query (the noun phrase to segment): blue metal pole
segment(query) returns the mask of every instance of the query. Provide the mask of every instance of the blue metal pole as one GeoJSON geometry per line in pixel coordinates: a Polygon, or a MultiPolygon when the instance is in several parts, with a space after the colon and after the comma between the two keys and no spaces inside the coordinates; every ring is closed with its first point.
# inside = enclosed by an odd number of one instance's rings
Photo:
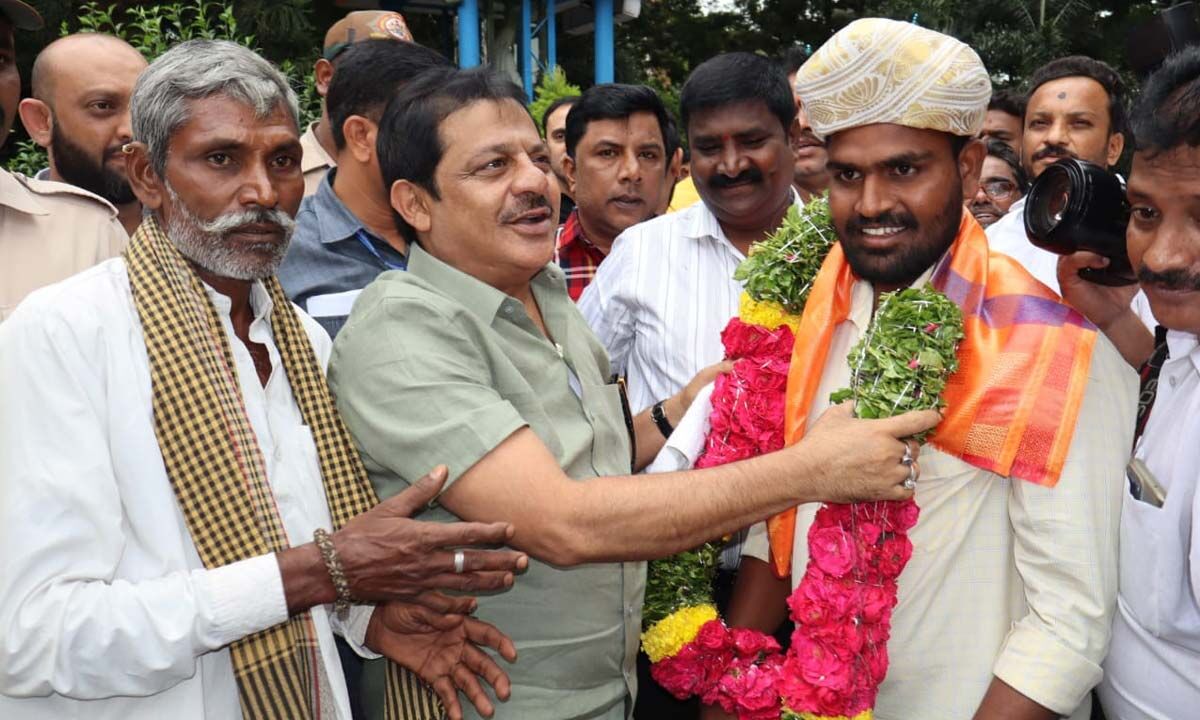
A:
{"type": "Polygon", "coordinates": [[[467,68],[480,65],[480,24],[478,6],[478,0],[462,0],[458,10],[458,39],[459,61],[460,67],[467,68]]]}
{"type": "Polygon", "coordinates": [[[614,23],[613,0],[595,0],[594,4],[595,20],[595,47],[594,62],[595,84],[614,82],[614,23]]]}
{"type": "Polygon", "coordinates": [[[545,21],[547,36],[547,67],[552,71],[557,64],[556,12],[556,0],[546,0],[546,17],[545,21]]]}
{"type": "Polygon", "coordinates": [[[532,45],[531,27],[532,23],[532,0],[521,0],[520,29],[518,46],[520,57],[519,67],[522,77],[522,81],[526,97],[532,98],[533,90],[533,78],[531,57],[532,45]]]}

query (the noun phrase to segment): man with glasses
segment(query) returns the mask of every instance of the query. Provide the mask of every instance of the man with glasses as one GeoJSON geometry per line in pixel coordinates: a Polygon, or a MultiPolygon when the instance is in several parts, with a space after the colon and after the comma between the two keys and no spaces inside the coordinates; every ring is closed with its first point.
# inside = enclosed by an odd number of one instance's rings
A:
{"type": "Polygon", "coordinates": [[[986,228],[996,222],[1007,213],[1013,204],[1024,197],[1028,189],[1028,181],[1015,152],[1006,143],[989,139],[987,143],[987,155],[983,163],[979,188],[973,197],[968,200],[968,208],[980,225],[986,228]]]}

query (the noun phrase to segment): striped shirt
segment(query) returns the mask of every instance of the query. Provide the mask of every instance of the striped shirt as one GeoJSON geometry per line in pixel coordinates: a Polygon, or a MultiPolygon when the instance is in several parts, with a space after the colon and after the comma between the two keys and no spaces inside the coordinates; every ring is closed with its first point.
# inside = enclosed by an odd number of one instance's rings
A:
{"type": "Polygon", "coordinates": [[[734,270],[745,257],[727,238],[715,216],[702,201],[687,208],[630,227],[620,235],[579,302],[580,311],[608,351],[614,371],[626,376],[631,407],[635,414],[678,392],[704,367],[720,361],[725,355],[719,334],[737,312],[742,285],[733,279],[734,270]]]}

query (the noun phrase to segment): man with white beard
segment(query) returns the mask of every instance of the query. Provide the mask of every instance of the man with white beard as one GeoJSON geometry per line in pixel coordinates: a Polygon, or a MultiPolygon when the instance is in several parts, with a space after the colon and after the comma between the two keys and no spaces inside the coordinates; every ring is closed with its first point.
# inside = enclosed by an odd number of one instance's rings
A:
{"type": "MultiPolygon", "coordinates": [[[[332,634],[341,634],[364,656],[385,655],[433,687],[450,717],[461,718],[460,690],[486,714],[492,706],[475,676],[483,677],[505,699],[509,680],[482,645],[513,661],[513,644],[494,627],[469,617],[475,600],[438,592],[506,589],[528,560],[518,551],[470,549],[477,544],[503,545],[514,531],[507,523],[428,524],[407,519],[439,492],[446,470],[436,467],[409,490],[379,505],[355,448],[334,408],[323,378],[331,343],[321,328],[287,301],[274,274],[289,242],[304,188],[295,95],[280,72],[251,51],[227,41],[182,42],[143,72],[134,90],[127,175],[147,214],[124,255],[31,295],[0,329],[0,627],[0,717],[33,720],[86,716],[95,720],[350,719],[352,713],[332,634]]],[[[405,708],[405,718],[443,717],[432,695],[416,677],[390,665],[388,705],[405,708]]]]}

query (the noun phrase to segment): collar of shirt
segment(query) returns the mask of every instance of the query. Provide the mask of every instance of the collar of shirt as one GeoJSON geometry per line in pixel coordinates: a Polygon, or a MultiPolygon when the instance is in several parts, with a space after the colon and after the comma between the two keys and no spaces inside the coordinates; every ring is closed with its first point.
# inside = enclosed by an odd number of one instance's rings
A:
{"type": "MultiPolygon", "coordinates": [[[[417,244],[413,244],[410,249],[408,268],[409,273],[430,283],[448,296],[457,300],[484,322],[490,324],[506,301],[515,299],[503,292],[429,254],[417,244]]],[[[565,294],[565,280],[562,271],[550,262],[531,279],[531,284],[536,288],[557,289],[565,294]]]]}
{"type": "Polygon", "coordinates": [[[1200,372],[1200,339],[1194,334],[1169,329],[1167,335],[1168,355],[1169,361],[1189,357],[1195,371],[1200,372]]]}
{"type": "Polygon", "coordinates": [[[313,121],[308,127],[300,139],[302,149],[301,168],[302,173],[307,173],[312,170],[324,167],[336,167],[336,163],[325,150],[315,134],[315,128],[318,123],[313,121]]]}
{"type": "MultiPolygon", "coordinates": [[[[263,321],[268,321],[274,309],[273,302],[262,281],[256,280],[252,282],[249,300],[253,314],[253,324],[257,324],[263,321]]],[[[230,317],[232,308],[232,299],[202,281],[202,284],[219,316],[224,317],[230,317]]]]}
{"type": "Polygon", "coordinates": [[[579,216],[578,208],[574,208],[560,228],[556,249],[560,251],[571,246],[576,246],[590,254],[598,254],[598,261],[605,257],[606,253],[592,243],[585,235],[579,216]]]}
{"type": "MultiPolygon", "coordinates": [[[[727,237],[718,219],[702,200],[677,212],[681,217],[681,235],[686,238],[699,239],[711,238],[731,248],[739,259],[744,259],[744,255],[727,237]]],[[[804,203],[797,193],[789,186],[790,200],[792,205],[802,208],[804,203]]]]}
{"type": "Polygon", "coordinates": [[[33,193],[14,176],[10,172],[0,169],[0,206],[7,206],[19,212],[29,215],[46,215],[50,212],[40,203],[36,199],[33,193]]]}
{"type": "Polygon", "coordinates": [[[327,244],[351,240],[357,241],[354,236],[360,229],[374,240],[378,240],[382,244],[387,244],[368,230],[356,216],[350,211],[336,194],[331,185],[336,175],[336,168],[332,168],[321,181],[316,193],[304,202],[311,203],[319,228],[320,243],[327,244]]]}

